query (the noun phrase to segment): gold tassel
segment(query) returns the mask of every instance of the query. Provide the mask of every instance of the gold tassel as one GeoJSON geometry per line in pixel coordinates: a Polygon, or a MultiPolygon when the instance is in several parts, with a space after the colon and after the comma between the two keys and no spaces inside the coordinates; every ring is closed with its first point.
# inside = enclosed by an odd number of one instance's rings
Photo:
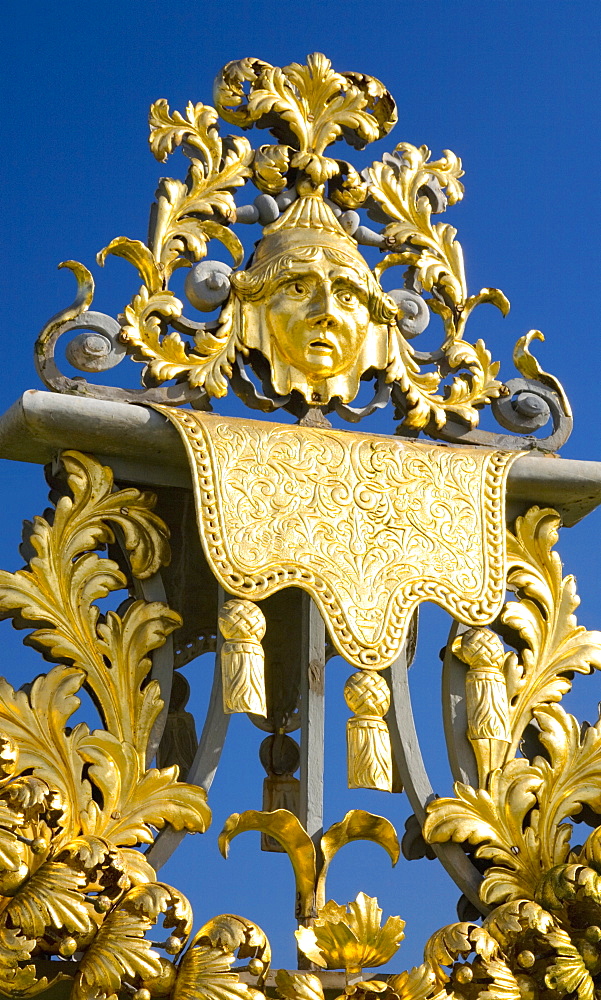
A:
{"type": "Polygon", "coordinates": [[[484,787],[491,771],[503,763],[511,737],[509,725],[509,707],[505,677],[502,669],[505,657],[505,649],[499,637],[489,629],[477,628],[468,630],[453,642],[454,654],[470,667],[466,676],[466,705],[468,722],[467,735],[473,747],[478,767],[480,786],[484,787]]]}
{"type": "Polygon", "coordinates": [[[221,664],[223,684],[223,704],[225,713],[250,713],[267,717],[264,669],[264,653],[261,643],[266,627],[265,618],[260,608],[249,600],[235,599],[224,603],[217,621],[224,640],[221,651],[221,664]]]}
{"type": "Polygon", "coordinates": [[[356,716],[347,721],[347,763],[349,788],[365,788],[392,791],[392,761],[390,737],[387,725],[383,718],[389,708],[390,694],[387,683],[377,672],[363,670],[352,675],[346,682],[344,693],[347,705],[356,716]]]}

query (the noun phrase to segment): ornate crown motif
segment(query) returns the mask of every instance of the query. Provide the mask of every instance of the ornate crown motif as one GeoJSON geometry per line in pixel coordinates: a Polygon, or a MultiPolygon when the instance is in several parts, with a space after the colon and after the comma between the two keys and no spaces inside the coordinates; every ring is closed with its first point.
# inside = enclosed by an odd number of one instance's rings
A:
{"type": "Polygon", "coordinates": [[[50,321],[38,339],[36,359],[43,381],[54,390],[211,408],[211,400],[225,395],[230,386],[249,406],[271,411],[282,406],[302,418],[312,406],[355,421],[392,401],[406,433],[499,445],[499,436],[476,430],[481,409],[490,403],[502,427],[528,438],[502,437],[504,446],[558,448],[571,430],[571,411],[559,382],[542,371],[529,352],[530,341],[543,335],[533,330],[517,342],[514,359],[521,378],[503,384],[483,340],[464,341],[466,321],[477,305],[491,302],[505,315],[510,305],[501,291],[490,288],[468,295],[461,247],[451,226],[431,220],[463,197],[461,161],[448,149],[435,161],[427,148],[403,142],[360,174],[348,161],[325,154],[340,139],[357,149],[388,134],[397,120],[395,101],[379,81],[363,74],[335,72],[324,55],[315,54],[281,69],[254,58],[231,62],[218,74],[214,92],[215,107],[189,103],[184,116],[159,99],[150,109],[150,149],[161,163],[179,146],[191,162],[185,181],[162,178],[151,212],[148,244],[120,236],[98,254],[100,265],[112,254],[133,262],[143,282],[119,322],[90,310],[94,285],[89,271],[81,264],[66,261],[80,283],[76,302],[50,321]],[[54,346],[61,333],[76,328],[94,332],[77,336],[67,349],[68,360],[82,371],[97,372],[117,364],[127,354],[144,364],[142,391],[112,390],[62,376],[54,361],[54,346]],[[198,311],[217,314],[207,322],[185,318],[183,303],[169,287],[175,269],[190,267],[185,283],[186,298],[198,311]],[[410,342],[427,328],[431,311],[442,318],[444,336],[438,351],[419,351],[410,342]],[[267,129],[276,142],[252,148],[246,137],[219,135],[218,118],[242,129],[267,129]],[[262,225],[262,234],[244,269],[244,247],[235,229],[242,224],[262,225]],[[209,241],[219,241],[233,258],[233,266],[205,259],[209,241]],[[370,404],[352,407],[363,379],[377,382],[370,404]],[[402,286],[385,292],[380,281],[391,266],[401,268],[402,286]],[[234,192],[250,183],[259,191],[253,202],[237,205],[234,192]],[[554,430],[544,442],[530,436],[552,416],[554,430]],[[372,269],[360,248],[377,248],[384,256],[372,269]],[[380,227],[370,229],[360,211],[380,227]]]}

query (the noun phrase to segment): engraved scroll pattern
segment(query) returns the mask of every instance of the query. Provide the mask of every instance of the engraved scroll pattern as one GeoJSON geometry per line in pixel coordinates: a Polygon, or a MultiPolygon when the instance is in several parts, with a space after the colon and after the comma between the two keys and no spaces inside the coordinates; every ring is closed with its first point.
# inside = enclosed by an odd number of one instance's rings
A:
{"type": "Polygon", "coordinates": [[[425,445],[370,435],[263,424],[157,407],[179,428],[192,465],[201,537],[212,570],[228,592],[258,600],[285,586],[297,585],[312,594],[324,614],[337,649],[353,664],[383,670],[398,654],[412,609],[423,600],[433,600],[466,624],[487,624],[498,612],[504,592],[504,479],[513,455],[503,453],[425,445]]]}

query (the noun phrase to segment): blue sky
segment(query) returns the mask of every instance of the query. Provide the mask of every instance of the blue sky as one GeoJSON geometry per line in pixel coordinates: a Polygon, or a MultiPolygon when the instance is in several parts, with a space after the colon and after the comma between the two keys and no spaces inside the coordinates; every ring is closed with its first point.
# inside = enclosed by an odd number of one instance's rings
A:
{"type": "MultiPolygon", "coordinates": [[[[6,409],[25,389],[38,386],[31,355],[35,337],[47,318],[72,300],[72,277],[55,269],[59,260],[78,259],[92,269],[98,282],[94,308],[117,315],[137,288],[137,276],[124,261],[110,260],[103,272],[95,266],[95,253],[118,234],[145,239],[148,210],[161,173],[183,176],[183,162],[176,154],[164,168],[148,152],[146,115],[150,101],[166,96],[172,108],[182,109],[188,100],[210,103],[213,77],[227,60],[252,55],[282,66],[315,50],[326,52],[337,69],[368,72],[386,83],[398,103],[399,125],[375,153],[369,147],[353,160],[361,167],[401,140],[428,145],[436,156],[449,147],[464,160],[466,199],[446,214],[464,247],[470,291],[497,285],[509,297],[513,308],[505,321],[489,306],[473,316],[469,338],[483,337],[509,379],[513,343],[529,329],[540,328],[548,339],[536,349],[543,367],[563,380],[575,412],[575,430],[562,456],[600,460],[599,381],[600,221],[599,172],[599,51],[601,16],[594,0],[386,0],[378,4],[337,0],[294,3],[105,0],[101,3],[4,2],[3,9],[3,280],[1,409],[6,409]]],[[[273,941],[276,966],[294,964],[292,876],[286,857],[259,853],[258,837],[247,835],[234,842],[228,863],[217,854],[216,835],[228,813],[260,807],[261,768],[254,762],[261,736],[245,718],[236,719],[211,797],[215,824],[205,837],[190,838],[162,875],[190,895],[199,924],[219,912],[238,912],[259,922],[273,941]]],[[[343,903],[362,889],[380,899],[386,913],[398,913],[407,920],[407,939],[393,965],[397,970],[417,963],[427,934],[454,919],[455,888],[433,862],[401,862],[393,874],[376,846],[354,844],[333,864],[328,893],[343,903]]],[[[401,831],[408,810],[403,798],[344,789],[344,664],[337,660],[328,670],[327,824],[356,806],[387,814],[401,831]]],[[[429,610],[424,616],[423,647],[413,672],[416,711],[438,792],[450,791],[448,773],[441,756],[437,650],[444,640],[444,616],[429,610]]],[[[0,469],[4,521],[0,547],[0,566],[17,569],[20,520],[42,511],[46,503],[41,468],[5,462],[0,469]]],[[[598,574],[600,514],[596,514],[562,535],[560,547],[568,570],[577,574],[582,598],[581,622],[599,628],[598,574]]],[[[5,623],[3,672],[19,683],[44,668],[30,650],[21,651],[20,636],[5,623]]],[[[598,678],[588,678],[576,703],[591,722],[600,694],[598,678]]],[[[210,675],[208,662],[187,671],[199,706],[210,675]]]]}

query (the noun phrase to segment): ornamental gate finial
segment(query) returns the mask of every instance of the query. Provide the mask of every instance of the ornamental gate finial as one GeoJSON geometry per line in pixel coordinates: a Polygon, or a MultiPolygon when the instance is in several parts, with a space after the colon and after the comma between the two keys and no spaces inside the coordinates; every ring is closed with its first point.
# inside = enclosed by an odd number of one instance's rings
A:
{"type": "Polygon", "coordinates": [[[462,250],[452,226],[432,219],[463,198],[461,161],[447,149],[439,160],[431,160],[429,149],[404,142],[360,173],[347,160],[332,157],[332,145],[342,140],[358,150],[388,134],[397,121],[395,101],[379,81],[363,74],[336,72],[320,53],[282,68],[251,58],[227,63],[214,84],[215,107],[189,103],[184,116],[159,99],[150,109],[150,149],[161,163],[179,146],[190,162],[186,181],[163,177],[151,210],[148,243],[119,236],[97,255],[101,265],[110,254],[124,257],[137,267],[142,283],[118,322],[90,311],[94,281],[84,265],[67,262],[78,278],[79,294],[74,305],[50,321],[38,340],[36,359],[41,376],[51,389],[137,401],[187,403],[204,410],[231,388],[251,407],[270,411],[283,407],[301,418],[313,407],[354,422],[393,401],[401,432],[496,446],[500,436],[476,430],[481,410],[489,404],[503,428],[527,438],[503,435],[503,447],[557,449],[570,433],[572,416],[560,383],[542,371],[528,350],[532,338],[543,336],[534,330],[518,341],[514,357],[520,377],[504,384],[497,379],[499,369],[481,339],[472,344],[464,339],[467,321],[477,304],[492,303],[506,316],[510,303],[499,289],[485,288],[475,295],[468,294],[462,250]],[[78,337],[68,350],[69,361],[84,371],[101,371],[118,363],[126,353],[144,365],[141,392],[99,387],[61,376],[54,362],[54,344],[63,331],[86,328],[95,333],[78,337]],[[174,272],[181,267],[191,268],[185,282],[186,297],[195,310],[214,315],[209,321],[184,316],[184,303],[169,286],[174,272]],[[244,129],[266,130],[275,141],[253,148],[246,137],[219,135],[219,119],[244,129]],[[439,349],[423,351],[412,343],[425,330],[432,312],[443,320],[439,349]],[[241,228],[250,224],[263,227],[250,256],[241,242],[241,228]],[[206,258],[210,241],[222,243],[233,264],[206,258]],[[375,382],[373,401],[352,407],[364,380],[375,382]],[[545,440],[531,436],[552,417],[554,430],[545,440]],[[245,203],[240,191],[251,183],[259,194],[245,203]],[[398,287],[383,288],[392,267],[399,280],[398,287]],[[368,264],[374,248],[382,257],[368,264]]]}

